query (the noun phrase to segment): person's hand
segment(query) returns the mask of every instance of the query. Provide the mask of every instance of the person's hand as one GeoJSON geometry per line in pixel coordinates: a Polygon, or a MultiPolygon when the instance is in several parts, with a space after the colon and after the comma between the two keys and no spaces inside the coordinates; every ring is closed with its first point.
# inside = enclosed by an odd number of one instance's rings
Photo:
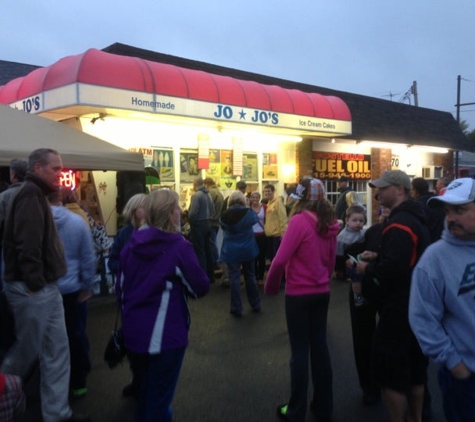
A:
{"type": "Polygon", "coordinates": [[[361,260],[368,261],[373,261],[377,258],[378,254],[375,252],[369,251],[365,251],[358,256],[361,257],[361,260]]]}
{"type": "Polygon", "coordinates": [[[469,378],[471,376],[471,372],[466,366],[463,362],[461,362],[453,368],[450,371],[452,375],[455,379],[461,380],[469,378]]]}
{"type": "Polygon", "coordinates": [[[80,290],[77,301],[78,303],[82,303],[89,299],[93,296],[92,292],[84,290],[82,290],[81,292],[80,290]]]}
{"type": "Polygon", "coordinates": [[[366,267],[367,267],[369,263],[364,261],[359,261],[356,266],[356,271],[358,274],[362,274],[364,275],[366,271],[366,267]]]}
{"type": "Polygon", "coordinates": [[[355,265],[356,267],[356,263],[353,260],[349,258],[349,259],[346,260],[345,265],[347,269],[352,269],[355,265]]]}

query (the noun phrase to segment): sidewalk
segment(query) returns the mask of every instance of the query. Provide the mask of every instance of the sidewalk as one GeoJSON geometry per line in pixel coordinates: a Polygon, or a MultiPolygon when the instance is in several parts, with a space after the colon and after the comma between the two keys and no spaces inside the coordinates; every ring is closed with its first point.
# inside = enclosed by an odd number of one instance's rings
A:
{"type": "MultiPolygon", "coordinates": [[[[272,422],[277,420],[275,413],[276,404],[287,401],[289,392],[289,348],[285,321],[283,292],[276,297],[262,296],[262,313],[254,314],[244,299],[244,316],[240,319],[233,318],[229,313],[229,290],[213,283],[209,294],[204,299],[189,302],[192,319],[189,345],[181,373],[173,405],[175,422],[272,422]]],[[[71,403],[75,411],[91,413],[94,422],[133,422],[134,400],[121,398],[122,388],[130,382],[130,371],[126,363],[111,371],[103,361],[103,352],[114,322],[116,307],[113,295],[105,297],[97,296],[90,301],[89,333],[92,357],[92,371],[88,380],[88,393],[85,398],[71,403]]],[[[369,407],[362,404],[353,357],[348,302],[348,283],[333,281],[328,324],[328,338],[333,370],[334,418],[335,422],[378,422],[383,420],[383,409],[381,404],[369,407]]],[[[436,379],[435,368],[431,365],[429,384],[433,399],[434,422],[444,422],[436,379]]],[[[307,421],[313,421],[309,411],[307,421]]]]}

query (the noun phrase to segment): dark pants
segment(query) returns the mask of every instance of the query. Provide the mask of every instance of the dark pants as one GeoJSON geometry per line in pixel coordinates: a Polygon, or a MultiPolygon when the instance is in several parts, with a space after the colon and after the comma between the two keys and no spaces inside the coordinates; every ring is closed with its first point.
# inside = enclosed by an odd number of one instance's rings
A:
{"type": "Polygon", "coordinates": [[[70,384],[72,389],[86,388],[86,379],[91,369],[90,354],[90,350],[89,343],[86,332],[87,318],[87,302],[77,303],[79,292],[62,295],[65,315],[65,321],[70,350],[71,365],[70,384]]]}
{"type": "Polygon", "coordinates": [[[475,421],[475,374],[472,373],[468,379],[462,380],[456,380],[444,366],[439,369],[439,384],[442,392],[444,413],[449,422],[471,422],[475,421]]]}
{"type": "MultiPolygon", "coordinates": [[[[267,241],[267,257],[272,261],[277,253],[281,243],[281,237],[273,236],[268,236],[270,237],[266,237],[267,241]]],[[[281,281],[281,288],[283,289],[285,286],[286,281],[285,276],[285,274],[284,274],[281,281]]]]}
{"type": "Polygon", "coordinates": [[[268,236],[270,237],[266,237],[267,241],[267,257],[272,261],[276,254],[280,245],[281,241],[281,237],[273,236],[268,236]]]}
{"type": "Polygon", "coordinates": [[[15,341],[15,323],[13,313],[8,302],[4,291],[0,292],[0,364],[5,354],[15,341]]]}
{"type": "Polygon", "coordinates": [[[240,263],[227,263],[227,265],[229,276],[231,299],[231,311],[241,315],[243,308],[241,298],[241,286],[240,282],[241,272],[241,265],[242,267],[245,283],[246,292],[249,303],[254,310],[260,310],[260,300],[258,287],[254,271],[254,259],[253,259],[240,263]]]}
{"type": "Polygon", "coordinates": [[[173,399],[181,368],[186,349],[185,347],[180,349],[174,349],[165,351],[159,354],[151,355],[131,353],[129,357],[133,360],[136,371],[136,375],[140,383],[140,389],[138,399],[136,418],[136,422],[172,422],[172,417],[171,404],[173,399]]]}
{"type": "Polygon", "coordinates": [[[376,384],[372,371],[371,358],[373,339],[376,328],[377,318],[377,307],[374,300],[370,298],[364,306],[359,307],[355,307],[353,291],[350,286],[349,293],[349,297],[351,324],[353,341],[353,346],[355,361],[360,385],[363,391],[370,394],[378,394],[379,388],[376,384]]]}
{"type": "Polygon", "coordinates": [[[309,354],[310,360],[312,380],[314,389],[313,394],[313,410],[317,418],[324,420],[331,419],[333,407],[332,378],[332,371],[326,336],[327,324],[327,318],[330,293],[323,294],[292,296],[286,295],[285,303],[287,326],[291,349],[290,371],[291,375],[291,393],[286,416],[292,421],[305,421],[307,402],[309,354]]]}
{"type": "Polygon", "coordinates": [[[263,280],[266,267],[267,242],[265,235],[254,236],[256,240],[259,250],[259,255],[255,259],[255,272],[257,280],[263,280]]]}
{"type": "Polygon", "coordinates": [[[211,236],[211,225],[209,220],[202,220],[198,221],[190,222],[190,228],[191,230],[190,235],[192,243],[200,265],[207,274],[212,283],[214,280],[214,273],[215,265],[212,251],[211,236]]]}
{"type": "Polygon", "coordinates": [[[218,263],[219,257],[219,255],[217,245],[217,235],[219,230],[219,226],[213,226],[212,225],[210,234],[211,250],[213,258],[213,270],[219,267],[218,263]]]}

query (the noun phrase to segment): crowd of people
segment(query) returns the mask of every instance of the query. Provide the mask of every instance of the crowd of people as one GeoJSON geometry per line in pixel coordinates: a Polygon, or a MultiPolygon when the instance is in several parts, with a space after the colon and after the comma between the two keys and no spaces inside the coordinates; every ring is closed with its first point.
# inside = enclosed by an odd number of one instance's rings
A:
{"type": "Polygon", "coordinates": [[[240,291],[243,285],[252,314],[261,312],[260,284],[265,295],[285,294],[285,313],[290,349],[290,396],[276,407],[277,415],[283,421],[305,421],[308,407],[318,421],[331,421],[333,413],[332,367],[326,332],[332,282],[348,282],[354,357],[364,404],[371,405],[383,399],[389,422],[429,420],[431,400],[427,385],[428,358],[440,365],[439,380],[447,421],[475,421],[475,310],[473,303],[475,263],[475,179],[441,180],[434,193],[423,178],[410,179],[402,170],[388,170],[368,184],[380,206],[379,221],[367,229],[367,210],[345,176],[338,179],[340,194],[334,206],[327,200],[323,181],[306,176],[283,198],[277,195],[273,184],[266,184],[261,192],[248,192],[246,183],[239,180],[234,191],[225,199],[212,178],[196,177],[187,216],[190,228],[185,237],[178,194],[174,190],[160,189],[131,197],[123,210],[124,225],[111,245],[97,246],[90,217],[71,190],[59,189],[58,178],[63,166],[59,152],[48,149],[33,150],[27,161],[15,160],[11,162],[11,187],[0,195],[2,304],[9,304],[1,309],[0,421],[14,420],[26,409],[22,383],[36,369],[40,375],[41,410],[45,422],[92,420],[90,416],[73,413],[68,400],[87,394],[86,380],[91,368],[87,335],[87,301],[92,295],[100,248],[111,247],[108,266],[115,279],[115,291],[122,318],[122,331],[132,375],[130,384],[123,388],[122,394],[137,399],[136,421],[173,421],[172,402],[187,346],[190,315],[186,301],[206,296],[218,270],[222,271],[222,284],[230,288],[230,318],[241,319],[245,313],[240,291]],[[309,377],[312,382],[311,403],[307,404],[309,377]],[[4,321],[10,321],[10,333],[4,321]]]}

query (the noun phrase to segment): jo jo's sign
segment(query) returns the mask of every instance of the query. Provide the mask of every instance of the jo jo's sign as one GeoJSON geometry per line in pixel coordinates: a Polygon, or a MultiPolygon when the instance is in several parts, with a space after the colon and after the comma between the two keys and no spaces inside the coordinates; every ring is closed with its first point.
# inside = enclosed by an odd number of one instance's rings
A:
{"type": "Polygon", "coordinates": [[[351,179],[362,180],[371,180],[371,155],[324,152],[314,152],[313,165],[314,176],[320,179],[334,179],[345,176],[351,179]]]}

